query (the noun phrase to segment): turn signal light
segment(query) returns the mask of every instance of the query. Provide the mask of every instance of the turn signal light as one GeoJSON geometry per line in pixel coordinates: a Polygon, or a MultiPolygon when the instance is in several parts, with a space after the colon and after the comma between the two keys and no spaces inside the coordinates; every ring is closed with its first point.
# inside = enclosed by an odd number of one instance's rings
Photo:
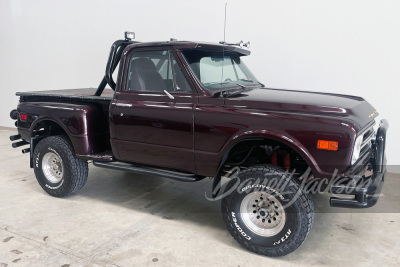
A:
{"type": "Polygon", "coordinates": [[[27,120],[27,115],[25,114],[20,114],[19,116],[20,120],[25,121],[27,120]]]}
{"type": "Polygon", "coordinates": [[[338,142],[334,141],[318,140],[317,147],[319,149],[328,150],[337,151],[338,149],[338,142]]]}

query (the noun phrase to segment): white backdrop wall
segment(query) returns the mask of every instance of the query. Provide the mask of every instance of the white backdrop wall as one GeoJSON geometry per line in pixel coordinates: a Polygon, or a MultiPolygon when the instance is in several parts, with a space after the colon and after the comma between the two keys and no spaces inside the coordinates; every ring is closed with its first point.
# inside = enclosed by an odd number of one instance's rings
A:
{"type": "Polygon", "coordinates": [[[389,119],[390,127],[387,150],[389,164],[400,165],[399,144],[396,139],[400,132],[399,120],[400,108],[399,96],[400,82],[400,0],[329,0],[275,1],[269,0],[253,1],[213,0],[194,1],[72,0],[1,0],[0,5],[0,126],[13,126],[13,122],[9,117],[9,111],[16,107],[18,98],[14,96],[16,91],[25,91],[88,87],[97,87],[103,75],[110,46],[113,41],[122,38],[124,30],[134,30],[139,41],[167,40],[171,37],[183,40],[219,41],[223,39],[223,23],[224,3],[228,2],[227,28],[226,33],[227,41],[250,40],[252,53],[246,62],[260,80],[270,87],[341,93],[363,96],[379,110],[381,117],[389,119]]]}

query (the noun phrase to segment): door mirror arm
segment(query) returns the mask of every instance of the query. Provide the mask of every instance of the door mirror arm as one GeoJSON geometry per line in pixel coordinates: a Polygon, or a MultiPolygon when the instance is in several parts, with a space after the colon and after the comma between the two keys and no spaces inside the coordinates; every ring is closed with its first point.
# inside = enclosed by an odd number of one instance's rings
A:
{"type": "Polygon", "coordinates": [[[170,94],[167,90],[164,90],[164,92],[170,99],[174,99],[174,96],[170,94]]]}

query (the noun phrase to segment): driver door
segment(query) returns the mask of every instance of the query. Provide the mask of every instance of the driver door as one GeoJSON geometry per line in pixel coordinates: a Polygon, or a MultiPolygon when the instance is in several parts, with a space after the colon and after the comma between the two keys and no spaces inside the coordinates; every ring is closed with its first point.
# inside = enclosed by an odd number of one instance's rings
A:
{"type": "Polygon", "coordinates": [[[197,101],[197,95],[188,82],[182,71],[182,65],[177,61],[172,49],[158,47],[153,49],[137,49],[129,56],[124,68],[124,80],[120,89],[115,95],[111,105],[110,112],[112,117],[110,121],[110,131],[113,150],[117,151],[117,159],[125,161],[182,170],[195,173],[193,134],[193,123],[194,106],[197,101]]]}

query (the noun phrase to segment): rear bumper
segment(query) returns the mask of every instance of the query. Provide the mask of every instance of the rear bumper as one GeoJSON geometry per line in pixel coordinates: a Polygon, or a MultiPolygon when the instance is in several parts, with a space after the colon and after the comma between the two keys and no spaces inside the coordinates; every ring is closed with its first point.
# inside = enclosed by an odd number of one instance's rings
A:
{"type": "Polygon", "coordinates": [[[334,207],[351,208],[368,208],[374,206],[378,200],[383,187],[386,173],[386,162],[385,153],[386,133],[389,126],[387,120],[381,120],[379,128],[376,135],[376,138],[373,142],[372,150],[366,163],[364,166],[355,166],[346,173],[350,174],[346,183],[336,184],[332,185],[330,191],[333,194],[337,194],[351,196],[355,196],[352,198],[331,197],[330,202],[330,206],[334,207]],[[372,174],[368,176],[364,175],[366,169],[372,169],[372,174]],[[362,175],[352,175],[355,171],[362,169],[362,175]]]}

